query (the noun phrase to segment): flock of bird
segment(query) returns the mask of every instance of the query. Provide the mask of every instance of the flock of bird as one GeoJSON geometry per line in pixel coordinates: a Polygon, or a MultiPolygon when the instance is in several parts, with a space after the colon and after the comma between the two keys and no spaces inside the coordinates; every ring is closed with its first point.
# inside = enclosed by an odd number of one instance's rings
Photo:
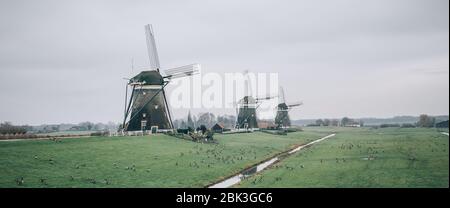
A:
{"type": "MultiPolygon", "coordinates": [[[[202,168],[209,169],[226,164],[226,165],[235,164],[237,168],[249,162],[247,161],[257,162],[256,159],[262,156],[269,156],[269,151],[262,153],[251,146],[247,146],[239,148],[233,151],[229,151],[230,149],[227,145],[214,143],[210,144],[197,143],[193,148],[185,152],[179,152],[179,159],[173,160],[174,168],[183,168],[198,169],[202,168]]],[[[329,145],[333,152],[337,148],[344,156],[346,151],[358,151],[358,156],[364,156],[363,158],[347,157],[325,158],[314,158],[308,162],[315,161],[327,165],[332,161],[336,164],[351,162],[353,160],[374,160],[382,155],[385,151],[380,143],[375,140],[362,140],[358,142],[345,142],[329,145]]],[[[96,185],[109,185],[113,183],[109,178],[97,179],[90,177],[84,178],[80,176],[68,175],[67,180],[71,182],[84,182],[96,185]]],[[[402,154],[405,158],[413,163],[418,160],[416,152],[419,147],[405,147],[398,144],[394,144],[396,147],[395,152],[402,154]]],[[[444,152],[448,151],[446,144],[436,140],[430,140],[426,146],[428,152],[444,152]]],[[[291,163],[279,163],[272,166],[272,168],[277,169],[283,168],[289,172],[298,168],[302,169],[307,167],[301,161],[294,165],[291,163]]],[[[46,163],[53,166],[58,164],[54,156],[46,156],[32,155],[33,159],[37,162],[46,163]]],[[[131,173],[139,171],[136,165],[132,164],[122,167],[116,161],[111,165],[115,169],[122,169],[131,173]]],[[[315,148],[306,148],[304,151],[297,153],[296,157],[309,158],[312,152],[316,151],[315,148]]],[[[259,174],[249,178],[252,184],[257,184],[263,182],[263,175],[259,174]]],[[[24,176],[17,176],[14,181],[19,186],[24,186],[26,182],[24,176]]],[[[43,186],[49,186],[51,180],[44,177],[40,177],[37,182],[43,186]]],[[[76,169],[82,169],[88,166],[83,163],[76,163],[73,168],[76,169]]],[[[277,182],[282,180],[282,176],[278,176],[270,180],[277,182]]],[[[151,173],[150,169],[142,168],[146,173],[151,173]]],[[[155,155],[151,159],[160,160],[159,156],[155,155]]],[[[61,140],[51,139],[56,143],[61,143],[61,140]]],[[[274,148],[265,145],[265,149],[274,148]]]]}

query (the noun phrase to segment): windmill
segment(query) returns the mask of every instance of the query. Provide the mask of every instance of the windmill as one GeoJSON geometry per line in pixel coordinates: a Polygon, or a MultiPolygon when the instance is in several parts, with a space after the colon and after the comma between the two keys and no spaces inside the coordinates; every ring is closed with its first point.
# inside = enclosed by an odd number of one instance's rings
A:
{"type": "Polygon", "coordinates": [[[258,128],[257,117],[256,111],[261,104],[263,100],[268,100],[274,98],[274,96],[258,97],[254,98],[251,94],[251,89],[250,80],[248,76],[248,71],[245,71],[246,76],[245,85],[245,96],[236,103],[237,105],[237,112],[238,116],[237,117],[236,128],[240,128],[249,129],[258,128]]]}
{"type": "Polygon", "coordinates": [[[302,102],[297,102],[289,104],[286,103],[286,101],[283,88],[281,86],[280,88],[280,93],[279,91],[280,98],[280,102],[277,107],[277,113],[275,119],[275,124],[279,127],[277,128],[282,128],[289,127],[291,124],[290,119],[288,113],[292,108],[299,106],[303,104],[302,102]]]}
{"type": "Polygon", "coordinates": [[[190,76],[197,74],[200,69],[200,64],[193,64],[172,69],[165,70],[163,76],[160,72],[160,67],[159,60],[154,37],[154,33],[151,25],[146,25],[145,28],[148,52],[150,63],[150,69],[141,72],[130,79],[126,86],[124,118],[122,126],[124,131],[144,131],[148,129],[157,131],[158,129],[167,130],[173,129],[172,121],[164,89],[172,79],[190,76]],[[131,88],[131,95],[128,100],[127,94],[129,88],[131,88]]]}

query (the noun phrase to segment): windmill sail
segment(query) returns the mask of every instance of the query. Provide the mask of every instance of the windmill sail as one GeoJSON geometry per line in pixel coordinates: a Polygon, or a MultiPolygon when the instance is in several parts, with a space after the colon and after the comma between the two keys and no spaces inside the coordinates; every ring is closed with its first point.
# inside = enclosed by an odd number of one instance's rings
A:
{"type": "Polygon", "coordinates": [[[290,108],[299,106],[303,104],[302,102],[296,102],[294,103],[288,104],[286,105],[290,108]]]}
{"type": "Polygon", "coordinates": [[[159,70],[160,67],[158,54],[157,52],[154,34],[152,27],[149,23],[145,27],[146,37],[148,52],[149,59],[150,61],[150,65],[151,69],[160,71],[159,70]]]}
{"type": "Polygon", "coordinates": [[[191,76],[199,73],[200,69],[200,65],[198,64],[190,64],[192,65],[188,65],[171,69],[166,70],[164,71],[166,75],[164,78],[172,79],[177,78],[185,77],[187,76],[191,76]]]}
{"type": "Polygon", "coordinates": [[[280,93],[279,91],[280,96],[279,99],[280,103],[285,103],[286,102],[285,97],[284,90],[280,85],[279,89],[280,93]]]}
{"type": "Polygon", "coordinates": [[[277,96],[267,96],[263,97],[257,97],[256,99],[257,101],[268,100],[279,97],[277,96]]]}

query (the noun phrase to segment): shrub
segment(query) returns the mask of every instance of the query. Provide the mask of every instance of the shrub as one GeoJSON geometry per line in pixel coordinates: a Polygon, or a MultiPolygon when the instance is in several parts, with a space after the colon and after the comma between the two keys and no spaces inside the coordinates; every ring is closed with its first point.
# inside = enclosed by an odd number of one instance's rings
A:
{"type": "Polygon", "coordinates": [[[409,123],[405,123],[401,125],[401,128],[415,128],[416,126],[416,125],[409,123]]]}
{"type": "Polygon", "coordinates": [[[94,132],[89,135],[91,136],[107,136],[108,134],[108,132],[106,131],[97,131],[99,132],[94,132]]]}
{"type": "Polygon", "coordinates": [[[400,124],[382,124],[381,123],[380,128],[398,127],[400,127],[400,124]]]}

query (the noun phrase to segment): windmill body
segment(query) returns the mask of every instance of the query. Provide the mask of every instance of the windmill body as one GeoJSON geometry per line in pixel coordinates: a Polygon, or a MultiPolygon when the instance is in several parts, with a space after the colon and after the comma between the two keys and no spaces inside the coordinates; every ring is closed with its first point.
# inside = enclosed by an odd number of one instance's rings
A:
{"type": "Polygon", "coordinates": [[[237,128],[258,128],[256,111],[257,105],[257,101],[251,96],[245,96],[245,97],[241,99],[238,103],[238,111],[237,124],[237,128]]]}
{"type": "Polygon", "coordinates": [[[277,113],[275,119],[275,123],[278,127],[279,128],[283,128],[290,127],[291,125],[290,117],[288,112],[293,108],[299,106],[303,104],[302,102],[298,102],[290,104],[287,104],[286,101],[283,88],[281,86],[280,89],[279,95],[280,99],[280,103],[277,106],[277,113]]]}
{"type": "Polygon", "coordinates": [[[277,113],[275,119],[275,124],[279,126],[280,127],[287,127],[291,126],[291,122],[289,117],[288,110],[289,109],[286,103],[279,103],[277,107],[277,113]]]}
{"type": "Polygon", "coordinates": [[[134,87],[133,97],[131,110],[130,119],[126,128],[126,131],[137,131],[150,129],[152,127],[156,127],[159,129],[172,129],[172,125],[165,97],[162,92],[166,82],[164,80],[160,73],[156,71],[143,71],[131,79],[129,84],[133,85],[133,83],[140,83],[134,87]]]}

